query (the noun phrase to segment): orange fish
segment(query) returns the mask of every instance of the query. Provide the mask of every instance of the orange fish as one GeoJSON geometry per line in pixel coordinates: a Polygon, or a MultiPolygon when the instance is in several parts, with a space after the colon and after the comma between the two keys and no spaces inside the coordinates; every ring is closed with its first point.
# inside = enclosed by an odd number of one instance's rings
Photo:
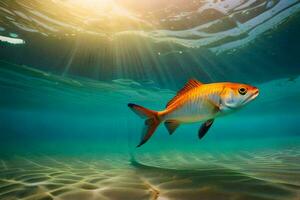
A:
{"type": "Polygon", "coordinates": [[[198,132],[199,139],[201,139],[207,132],[212,125],[215,118],[229,113],[238,110],[246,104],[253,100],[258,96],[259,92],[258,88],[245,84],[225,82],[219,83],[204,84],[194,79],[190,79],[186,84],[176,95],[176,96],[167,103],[165,110],[159,111],[154,111],[135,104],[129,103],[128,106],[137,114],[142,118],[146,118],[145,123],[145,133],[144,133],[141,141],[137,147],[139,147],[148,141],[153,134],[160,123],[163,121],[170,135],[178,128],[180,124],[192,123],[200,121],[204,121],[198,132]]]}

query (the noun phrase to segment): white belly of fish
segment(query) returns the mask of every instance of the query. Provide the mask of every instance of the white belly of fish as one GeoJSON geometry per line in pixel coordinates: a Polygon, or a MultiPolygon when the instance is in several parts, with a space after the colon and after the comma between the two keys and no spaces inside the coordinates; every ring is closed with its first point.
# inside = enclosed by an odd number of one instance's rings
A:
{"type": "Polygon", "coordinates": [[[198,102],[194,103],[187,102],[187,103],[174,110],[167,114],[164,118],[164,120],[174,120],[178,121],[182,123],[190,123],[207,120],[213,118],[212,108],[211,107],[203,106],[206,105],[202,102],[198,102]]]}

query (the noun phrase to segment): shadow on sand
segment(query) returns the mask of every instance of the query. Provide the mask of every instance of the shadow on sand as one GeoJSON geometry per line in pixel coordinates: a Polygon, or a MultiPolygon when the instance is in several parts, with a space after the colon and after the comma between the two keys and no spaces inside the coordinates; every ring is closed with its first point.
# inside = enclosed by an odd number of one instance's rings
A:
{"type": "Polygon", "coordinates": [[[222,167],[210,166],[204,168],[189,170],[169,169],[151,166],[143,164],[135,160],[132,160],[132,166],[134,166],[136,172],[147,185],[151,188],[156,199],[187,199],[191,200],[208,199],[206,200],[214,199],[218,200],[223,199],[245,200],[248,199],[264,200],[287,199],[297,199],[297,192],[300,188],[299,186],[280,183],[272,182],[254,177],[248,175],[234,170],[222,167]]]}

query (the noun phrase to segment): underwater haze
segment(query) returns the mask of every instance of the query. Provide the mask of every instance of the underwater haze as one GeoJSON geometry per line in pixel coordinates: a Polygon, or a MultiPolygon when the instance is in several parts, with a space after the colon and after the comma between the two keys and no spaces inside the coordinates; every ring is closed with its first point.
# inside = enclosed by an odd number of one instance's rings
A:
{"type": "Polygon", "coordinates": [[[300,0],[155,0],[149,1],[125,0],[1,0],[0,6],[0,199],[53,200],[80,200],[84,199],[101,200],[145,200],[149,199],[168,200],[211,200],[215,199],[250,200],[300,200],[300,62],[299,58],[300,34],[300,0]],[[137,149],[145,122],[128,108],[127,103],[135,103],[154,110],[162,110],[191,77],[204,83],[227,82],[245,83],[258,87],[260,92],[257,98],[239,111],[217,119],[204,138],[199,141],[197,133],[202,122],[180,126],[171,136],[162,124],[147,143],[137,149]]]}

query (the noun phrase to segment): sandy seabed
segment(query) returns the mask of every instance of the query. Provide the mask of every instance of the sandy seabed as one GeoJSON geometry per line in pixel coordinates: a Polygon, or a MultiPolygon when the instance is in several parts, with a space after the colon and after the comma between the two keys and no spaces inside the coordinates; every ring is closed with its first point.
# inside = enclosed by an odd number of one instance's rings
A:
{"type": "Polygon", "coordinates": [[[112,155],[107,155],[95,158],[88,157],[82,158],[43,155],[37,156],[15,156],[8,158],[0,159],[0,199],[11,200],[17,199],[36,200],[80,200],[89,199],[96,200],[121,199],[136,200],[151,199],[170,200],[193,199],[197,200],[201,199],[208,200],[214,199],[251,200],[292,200],[300,199],[300,151],[293,149],[276,151],[228,153],[208,153],[199,155],[194,153],[175,153],[170,156],[166,155],[141,155],[132,163],[128,156],[112,155]]]}

